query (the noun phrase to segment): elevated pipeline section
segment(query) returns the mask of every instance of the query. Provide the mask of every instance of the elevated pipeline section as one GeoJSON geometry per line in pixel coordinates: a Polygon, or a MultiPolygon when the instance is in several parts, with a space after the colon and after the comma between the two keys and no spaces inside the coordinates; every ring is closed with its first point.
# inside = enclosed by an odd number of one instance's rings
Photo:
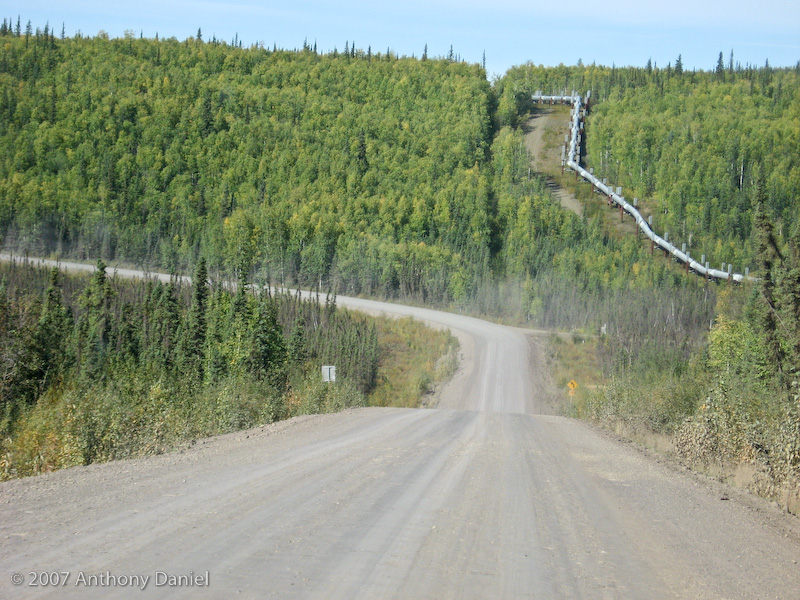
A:
{"type": "Polygon", "coordinates": [[[641,231],[657,246],[686,266],[687,270],[693,271],[707,278],[740,282],[758,280],[748,274],[733,273],[731,265],[728,265],[727,271],[710,268],[708,262],[702,264],[691,257],[685,245],[680,250],[667,240],[667,234],[662,238],[652,230],[651,223],[644,219],[635,206],[629,203],[619,194],[621,187],[615,191],[614,187],[598,179],[594,174],[580,166],[580,149],[585,115],[589,108],[591,92],[587,92],[585,99],[575,93],[558,95],[543,95],[539,92],[531,96],[534,102],[545,104],[567,104],[572,106],[570,132],[568,136],[566,153],[562,156],[562,164],[574,171],[607,197],[610,204],[615,205],[633,217],[641,231]]]}

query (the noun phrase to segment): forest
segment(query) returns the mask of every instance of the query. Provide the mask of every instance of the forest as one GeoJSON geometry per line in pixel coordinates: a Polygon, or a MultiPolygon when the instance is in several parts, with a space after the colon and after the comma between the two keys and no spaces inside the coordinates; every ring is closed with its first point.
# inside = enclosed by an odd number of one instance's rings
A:
{"type": "Polygon", "coordinates": [[[3,454],[0,458],[0,479],[128,456],[162,452],[188,440],[267,423],[299,414],[331,411],[364,404],[377,383],[379,352],[376,324],[363,316],[337,309],[335,299],[301,299],[299,295],[258,290],[241,280],[234,290],[221,282],[210,282],[205,263],[201,259],[190,286],[173,278],[170,282],[128,280],[109,276],[101,259],[92,276],[66,274],[16,261],[0,264],[0,429],[3,454]],[[322,364],[337,364],[336,386],[321,382],[319,369],[322,364]]]}
{"type": "MultiPolygon", "coordinates": [[[[593,340],[606,383],[571,411],[599,421],[622,421],[672,436],[678,452],[694,462],[752,460],[780,487],[798,475],[800,464],[798,259],[800,195],[800,68],[743,65],[711,56],[709,70],[684,70],[680,58],[665,67],[543,66],[522,63],[491,83],[481,67],[454,58],[404,57],[345,44],[342,53],[239,46],[215,40],[147,39],[130,33],[120,39],[57,36],[53,30],[4,21],[0,31],[0,242],[17,253],[114,262],[186,275],[204,265],[209,280],[298,285],[327,294],[365,295],[426,304],[535,327],[571,331],[593,340]],[[534,111],[531,93],[592,90],[583,162],[639,200],[644,213],[653,215],[655,228],[715,265],[730,263],[759,277],[758,284],[729,287],[691,276],[633,236],[619,235],[598,215],[580,217],[561,208],[543,178],[532,172],[524,141],[524,124],[534,111]]],[[[280,313],[280,300],[251,296],[251,315],[280,313]]],[[[215,386],[214,352],[227,352],[206,343],[201,379],[215,386]]],[[[143,291],[130,312],[157,302],[143,291]]],[[[87,378],[96,358],[73,372],[87,378]]],[[[191,297],[182,298],[185,320],[191,318],[191,297]]],[[[285,344],[292,338],[283,321],[285,344]]]]}
{"type": "Polygon", "coordinates": [[[654,228],[686,243],[693,256],[705,254],[712,265],[733,263],[740,271],[757,265],[757,255],[752,236],[755,186],[761,187],[768,201],[766,209],[780,236],[788,239],[800,208],[800,158],[795,150],[800,146],[800,69],[785,69],[741,67],[730,57],[726,66],[721,53],[714,70],[695,72],[676,67],[635,69],[597,67],[542,69],[531,66],[515,67],[506,76],[505,86],[522,97],[539,89],[592,90],[593,105],[586,133],[585,161],[595,169],[595,174],[623,188],[626,198],[638,198],[645,213],[654,215],[654,228]]]}
{"type": "MultiPolygon", "coordinates": [[[[570,318],[546,292],[559,284],[536,287],[541,276],[572,280],[585,289],[648,287],[671,279],[665,269],[636,260],[638,247],[612,247],[598,227],[561,212],[541,180],[530,176],[521,132],[498,108],[498,97],[480,67],[448,59],[415,59],[348,48],[347,52],[321,55],[306,47],[301,51],[243,49],[216,42],[139,39],[56,38],[53,30],[17,32],[6,23],[0,66],[0,228],[4,246],[32,254],[117,261],[188,274],[202,257],[211,273],[246,274],[254,282],[306,285],[346,293],[395,297],[497,313],[510,311],[568,327],[570,318]]],[[[678,276],[666,285],[683,285],[678,276]]]]}

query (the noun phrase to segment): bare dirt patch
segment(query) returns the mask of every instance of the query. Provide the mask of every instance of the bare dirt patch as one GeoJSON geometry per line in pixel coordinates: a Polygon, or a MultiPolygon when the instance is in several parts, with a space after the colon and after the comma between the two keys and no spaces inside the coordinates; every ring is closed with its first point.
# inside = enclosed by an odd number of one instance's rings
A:
{"type": "Polygon", "coordinates": [[[549,187],[564,208],[582,216],[583,212],[583,205],[574,195],[557,184],[556,180],[561,174],[561,168],[560,149],[563,145],[564,136],[568,134],[569,126],[569,113],[567,107],[555,106],[547,106],[536,110],[531,116],[523,127],[526,147],[531,157],[531,166],[532,170],[545,176],[549,187]]]}
{"type": "Polygon", "coordinates": [[[525,135],[525,143],[531,157],[531,168],[538,173],[553,176],[559,175],[561,169],[559,148],[564,145],[564,137],[569,133],[569,112],[567,107],[555,106],[547,106],[536,108],[522,128],[525,135]]]}
{"type": "Polygon", "coordinates": [[[602,196],[592,193],[590,184],[582,180],[573,182],[571,174],[561,174],[561,150],[565,137],[569,132],[569,107],[557,105],[537,107],[523,126],[526,147],[531,157],[531,170],[544,176],[553,195],[558,200],[562,207],[580,216],[593,217],[599,213],[608,231],[621,235],[637,234],[638,227],[630,216],[620,214],[619,209],[609,207],[602,196]]]}

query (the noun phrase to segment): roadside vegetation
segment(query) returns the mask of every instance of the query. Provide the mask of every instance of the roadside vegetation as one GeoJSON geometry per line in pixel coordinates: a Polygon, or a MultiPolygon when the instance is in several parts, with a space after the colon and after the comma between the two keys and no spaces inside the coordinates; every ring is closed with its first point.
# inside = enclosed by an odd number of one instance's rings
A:
{"type": "Polygon", "coordinates": [[[458,367],[458,340],[446,330],[433,330],[424,324],[411,318],[377,317],[377,324],[379,355],[376,386],[369,395],[370,405],[406,407],[410,408],[435,404],[437,390],[453,376],[458,367]]]}
{"type": "Polygon", "coordinates": [[[3,477],[18,476],[66,466],[163,451],[182,440],[229,431],[302,413],[365,403],[364,395],[373,384],[377,354],[377,333],[364,319],[336,309],[334,304],[321,305],[291,296],[256,293],[243,280],[235,292],[209,282],[202,261],[195,274],[197,286],[112,279],[104,273],[102,260],[93,276],[68,276],[15,263],[0,265],[0,335],[3,349],[0,397],[2,401],[3,477]],[[335,357],[342,380],[332,395],[316,385],[314,365],[335,357]]]}
{"type": "Polygon", "coordinates": [[[369,318],[336,307],[335,299],[305,300],[290,294],[267,294],[241,281],[235,291],[208,280],[203,262],[198,267],[194,285],[110,278],[102,270],[102,261],[93,275],[71,275],[15,262],[0,264],[0,479],[23,476],[75,465],[163,452],[183,442],[309,413],[329,412],[402,398],[405,405],[416,405],[439,376],[435,362],[451,344],[449,333],[432,331],[418,323],[369,318]],[[320,366],[337,365],[336,383],[322,383],[320,366]]]}

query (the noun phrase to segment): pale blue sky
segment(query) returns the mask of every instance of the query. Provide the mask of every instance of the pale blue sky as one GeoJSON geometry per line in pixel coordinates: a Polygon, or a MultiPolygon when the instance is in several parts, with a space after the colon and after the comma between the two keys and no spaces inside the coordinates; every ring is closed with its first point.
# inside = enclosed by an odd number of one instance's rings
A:
{"type": "Polygon", "coordinates": [[[47,22],[60,34],[63,22],[68,37],[77,31],[93,37],[102,29],[112,37],[122,37],[127,29],[148,37],[174,37],[183,41],[201,29],[205,40],[215,37],[230,42],[237,34],[245,46],[260,42],[289,49],[301,47],[305,39],[322,51],[343,50],[345,43],[355,41],[357,48],[385,52],[388,47],[398,54],[420,56],[427,42],[429,56],[446,56],[452,44],[454,52],[469,62],[480,63],[485,51],[488,76],[503,74],[509,67],[527,62],[548,65],[588,63],[644,66],[649,58],[662,67],[681,54],[684,68],[713,69],[721,50],[727,63],[731,49],[737,62],[761,65],[768,59],[773,66],[794,66],[800,59],[800,7],[797,0],[681,0],[661,1],[600,0],[584,3],[553,0],[399,0],[339,0],[331,3],[320,0],[135,0],[27,0],[14,6],[1,0],[0,17],[15,19],[21,15],[23,28],[29,19],[34,28],[43,28],[47,22]]]}

